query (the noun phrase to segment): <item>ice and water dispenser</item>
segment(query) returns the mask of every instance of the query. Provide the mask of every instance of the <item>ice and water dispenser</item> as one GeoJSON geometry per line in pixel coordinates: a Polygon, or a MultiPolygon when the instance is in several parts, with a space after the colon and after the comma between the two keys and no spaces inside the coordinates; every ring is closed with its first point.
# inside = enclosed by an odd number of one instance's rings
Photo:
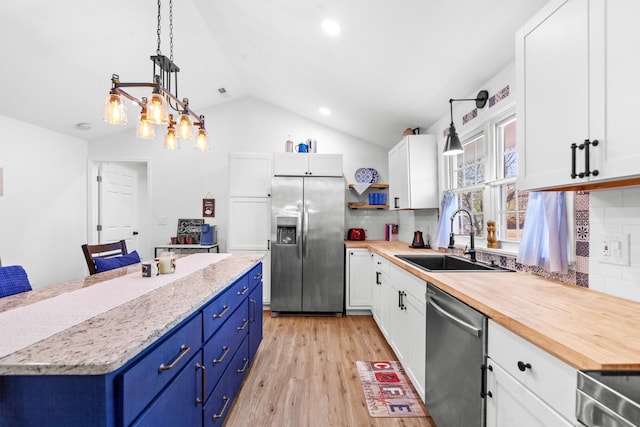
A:
{"type": "Polygon", "coordinates": [[[296,233],[297,229],[297,217],[276,217],[277,235],[277,244],[288,244],[295,245],[297,237],[296,233]]]}

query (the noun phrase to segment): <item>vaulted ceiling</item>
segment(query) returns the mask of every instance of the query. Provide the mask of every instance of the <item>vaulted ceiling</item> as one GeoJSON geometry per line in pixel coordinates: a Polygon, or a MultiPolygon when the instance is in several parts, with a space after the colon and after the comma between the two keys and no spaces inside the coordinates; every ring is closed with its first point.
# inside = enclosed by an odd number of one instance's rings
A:
{"type": "MultiPolygon", "coordinates": [[[[448,98],[467,97],[514,59],[514,32],[547,1],[543,0],[175,0],[173,7],[174,61],[181,67],[179,95],[188,98],[195,111],[244,97],[251,96],[383,147],[393,145],[406,127],[427,127],[448,113],[448,98]],[[322,31],[320,22],[331,17],[341,26],[341,33],[333,38],[322,31]],[[323,106],[332,110],[329,116],[320,115],[317,108],[323,106]],[[226,88],[226,95],[220,95],[218,88],[226,88]]],[[[79,0],[28,0],[2,2],[0,9],[0,56],[1,114],[87,140],[123,131],[123,128],[102,123],[102,105],[114,72],[124,81],[139,82],[152,80],[152,64],[148,57],[156,52],[157,1],[147,0],[113,0],[106,2],[79,0]],[[87,131],[78,130],[76,124],[86,122],[93,127],[87,131]]],[[[162,1],[162,53],[169,56],[169,0],[162,1]]],[[[138,113],[129,111],[130,123],[138,113]]]]}

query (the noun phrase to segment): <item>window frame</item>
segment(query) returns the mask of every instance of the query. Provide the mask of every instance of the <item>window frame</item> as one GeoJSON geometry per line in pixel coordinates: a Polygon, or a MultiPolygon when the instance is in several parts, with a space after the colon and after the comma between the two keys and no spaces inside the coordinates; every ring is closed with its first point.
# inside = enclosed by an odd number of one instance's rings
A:
{"type": "MultiPolygon", "coordinates": [[[[445,165],[447,186],[445,190],[454,193],[483,190],[483,221],[494,220],[497,224],[497,230],[499,230],[499,217],[501,196],[500,192],[503,185],[517,182],[517,176],[502,178],[503,158],[504,150],[502,141],[498,141],[498,126],[513,120],[518,121],[515,103],[504,108],[501,112],[463,133],[460,137],[463,146],[467,143],[477,139],[480,135],[484,135],[485,158],[484,183],[460,188],[454,188],[457,183],[457,176],[453,175],[456,170],[455,164],[457,160],[455,155],[445,159],[445,165]]],[[[517,254],[520,241],[503,240],[501,235],[497,237],[500,244],[500,249],[489,249],[487,250],[517,254]]],[[[470,240],[468,234],[455,234],[456,241],[460,244],[468,245],[470,240]]],[[[486,249],[486,232],[483,237],[479,237],[475,239],[476,246],[486,249]]]]}

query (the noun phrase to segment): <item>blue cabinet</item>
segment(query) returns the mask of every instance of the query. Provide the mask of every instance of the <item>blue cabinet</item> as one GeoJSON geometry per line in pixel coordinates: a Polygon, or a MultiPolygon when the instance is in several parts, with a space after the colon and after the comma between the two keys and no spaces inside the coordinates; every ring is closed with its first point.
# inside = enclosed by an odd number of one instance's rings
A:
{"type": "Polygon", "coordinates": [[[207,401],[204,408],[203,421],[203,426],[222,426],[227,416],[246,373],[249,365],[248,352],[248,340],[246,336],[236,353],[215,387],[211,396],[207,401]]]}
{"type": "Polygon", "coordinates": [[[175,377],[172,383],[158,395],[140,417],[133,422],[132,426],[139,427],[180,426],[197,426],[201,424],[202,410],[202,398],[203,384],[201,374],[200,376],[202,352],[198,351],[175,377]]]}
{"type": "Polygon", "coordinates": [[[263,297],[262,274],[262,266],[260,263],[249,272],[250,292],[248,299],[249,315],[248,313],[249,325],[249,359],[252,363],[256,353],[262,339],[263,323],[263,297]]]}
{"type": "Polygon", "coordinates": [[[202,326],[202,316],[199,312],[177,329],[175,333],[162,340],[134,363],[129,363],[130,367],[117,377],[120,390],[123,425],[128,425],[147,405],[176,375],[199,350],[201,346],[202,326]]]}
{"type": "MultiPolygon", "coordinates": [[[[219,329],[213,336],[204,346],[204,364],[206,372],[207,395],[209,395],[218,382],[248,334],[247,298],[245,297],[243,301],[228,319],[224,327],[219,329]]],[[[246,355],[248,358],[248,351],[246,355]]]]}
{"type": "Polygon", "coordinates": [[[235,280],[209,301],[194,311],[170,331],[157,339],[154,343],[115,371],[102,375],[30,375],[0,376],[0,426],[49,427],[87,426],[104,427],[142,426],[163,427],[213,425],[222,425],[246,374],[262,337],[262,300],[261,263],[258,262],[247,272],[235,280]]]}

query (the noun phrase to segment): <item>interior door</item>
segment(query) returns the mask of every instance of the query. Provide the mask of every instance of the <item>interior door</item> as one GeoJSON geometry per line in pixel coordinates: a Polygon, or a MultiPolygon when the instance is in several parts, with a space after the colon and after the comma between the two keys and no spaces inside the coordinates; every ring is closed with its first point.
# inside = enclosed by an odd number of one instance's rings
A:
{"type": "Polygon", "coordinates": [[[137,186],[138,180],[138,175],[136,170],[120,164],[108,163],[100,164],[99,173],[101,180],[99,186],[99,213],[98,220],[102,230],[98,233],[99,243],[106,243],[125,239],[128,251],[137,250],[137,223],[138,215],[137,208],[139,199],[137,186]]]}

